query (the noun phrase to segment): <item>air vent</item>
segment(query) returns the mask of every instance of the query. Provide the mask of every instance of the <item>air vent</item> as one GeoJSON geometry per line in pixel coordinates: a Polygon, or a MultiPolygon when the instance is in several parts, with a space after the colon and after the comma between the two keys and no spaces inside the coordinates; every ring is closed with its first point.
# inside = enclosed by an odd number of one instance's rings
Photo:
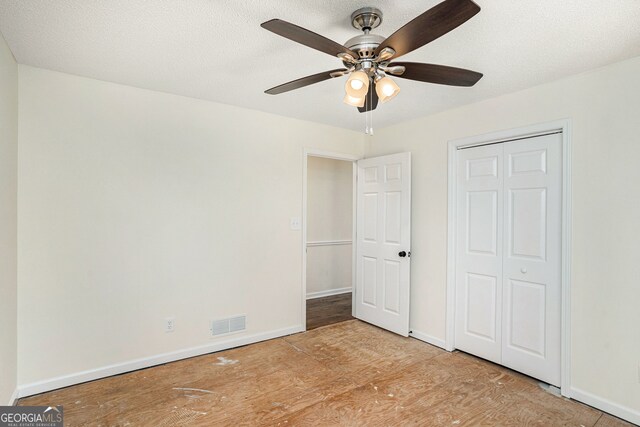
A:
{"type": "Polygon", "coordinates": [[[235,317],[229,319],[229,328],[230,332],[234,332],[244,330],[246,329],[246,316],[241,316],[235,317]]]}
{"type": "Polygon", "coordinates": [[[211,329],[212,335],[217,335],[226,334],[230,332],[229,325],[229,319],[224,319],[222,320],[218,320],[212,321],[211,325],[211,329]]]}
{"type": "Polygon", "coordinates": [[[222,335],[231,333],[241,331],[246,329],[246,315],[229,318],[211,321],[211,331],[212,335],[222,335]]]}

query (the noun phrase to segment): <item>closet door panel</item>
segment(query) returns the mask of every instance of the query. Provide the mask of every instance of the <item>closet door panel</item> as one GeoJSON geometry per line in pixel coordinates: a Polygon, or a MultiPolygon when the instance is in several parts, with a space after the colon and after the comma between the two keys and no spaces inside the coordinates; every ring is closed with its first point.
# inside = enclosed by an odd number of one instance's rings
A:
{"type": "Polygon", "coordinates": [[[456,310],[455,343],[456,348],[468,352],[497,363],[501,362],[502,273],[503,239],[502,235],[503,209],[503,148],[499,145],[466,149],[458,151],[458,173],[456,281],[456,310]]]}
{"type": "Polygon", "coordinates": [[[560,386],[561,287],[561,134],[553,134],[504,144],[505,173],[504,184],[505,204],[503,280],[503,326],[502,361],[504,365],[554,385],[560,386]]]}

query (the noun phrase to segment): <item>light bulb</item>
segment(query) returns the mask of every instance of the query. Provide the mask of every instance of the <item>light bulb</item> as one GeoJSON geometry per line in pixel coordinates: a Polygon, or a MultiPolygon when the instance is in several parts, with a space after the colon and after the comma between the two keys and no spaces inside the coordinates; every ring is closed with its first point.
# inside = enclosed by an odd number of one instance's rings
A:
{"type": "Polygon", "coordinates": [[[376,92],[379,97],[381,102],[383,103],[395,97],[399,93],[400,89],[396,83],[390,78],[385,76],[376,82],[376,92]]]}
{"type": "Polygon", "coordinates": [[[350,84],[353,89],[356,90],[360,90],[362,87],[364,85],[362,81],[353,79],[355,80],[351,80],[350,84]]]}
{"type": "Polygon", "coordinates": [[[391,86],[393,85],[386,84],[382,86],[383,95],[390,96],[394,93],[395,89],[391,86]]]}

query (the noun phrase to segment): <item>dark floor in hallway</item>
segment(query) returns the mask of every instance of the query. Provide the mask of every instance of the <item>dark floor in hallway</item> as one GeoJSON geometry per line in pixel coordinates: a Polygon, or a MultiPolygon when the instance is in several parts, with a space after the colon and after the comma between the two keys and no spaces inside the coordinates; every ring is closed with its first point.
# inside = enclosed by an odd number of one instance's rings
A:
{"type": "Polygon", "coordinates": [[[352,315],[352,293],[345,293],[331,296],[307,300],[307,330],[311,330],[320,327],[353,319],[352,315]]]}

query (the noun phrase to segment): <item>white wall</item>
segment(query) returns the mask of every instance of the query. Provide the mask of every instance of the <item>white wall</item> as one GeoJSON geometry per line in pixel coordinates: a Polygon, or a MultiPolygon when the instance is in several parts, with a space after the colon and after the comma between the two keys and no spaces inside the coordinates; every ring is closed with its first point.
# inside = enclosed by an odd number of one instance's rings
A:
{"type": "MultiPolygon", "coordinates": [[[[308,160],[307,171],[307,239],[308,243],[352,240],[353,204],[353,162],[310,156],[308,160]]],[[[345,245],[307,246],[307,297],[316,296],[340,289],[352,287],[352,244],[345,245]]]]}
{"type": "Polygon", "coordinates": [[[413,220],[411,328],[444,341],[445,331],[447,228],[447,141],[459,138],[565,118],[572,120],[573,164],[573,236],[571,322],[572,385],[586,396],[609,400],[640,420],[640,284],[640,190],[640,65],[640,57],[591,72],[383,129],[377,131],[367,155],[371,156],[411,150],[413,161],[413,220]]]}
{"type": "Polygon", "coordinates": [[[248,335],[302,328],[301,232],[289,230],[290,217],[302,215],[302,172],[304,147],[363,155],[363,138],[358,133],[244,109],[88,79],[20,65],[19,166],[19,384],[23,385],[154,355],[211,343],[209,320],[246,313],[248,335]],[[175,315],[176,331],[165,334],[163,318],[175,315]]]}
{"type": "Polygon", "coordinates": [[[17,307],[16,253],[17,249],[17,170],[18,116],[18,67],[4,39],[0,33],[0,405],[11,403],[13,394],[16,388],[17,366],[17,337],[16,333],[17,307]]]}
{"type": "Polygon", "coordinates": [[[16,387],[17,365],[16,351],[17,345],[16,324],[17,316],[16,245],[17,215],[17,192],[18,134],[18,65],[0,33],[0,406],[12,402],[12,397],[16,387]]]}
{"type": "MultiPolygon", "coordinates": [[[[237,108],[20,66],[19,113],[18,333],[19,385],[138,358],[209,343],[208,320],[246,312],[250,334],[300,326],[300,233],[289,230],[289,217],[301,215],[302,146],[362,154],[363,137],[356,133],[237,108]],[[169,335],[162,332],[163,317],[175,315],[178,329],[169,335]]],[[[412,329],[442,340],[445,334],[447,195],[447,140],[570,117],[573,127],[572,383],[575,389],[639,417],[640,311],[640,262],[640,198],[638,194],[640,145],[640,57],[585,74],[376,131],[368,156],[405,151],[413,152],[412,329]]],[[[16,153],[3,140],[0,164],[4,177],[0,193],[11,201],[11,165],[4,162],[16,153]]],[[[14,93],[12,64],[5,74],[6,48],[3,59],[2,85],[14,93]]],[[[10,106],[5,114],[5,96],[1,118],[16,117],[10,106]]]]}

